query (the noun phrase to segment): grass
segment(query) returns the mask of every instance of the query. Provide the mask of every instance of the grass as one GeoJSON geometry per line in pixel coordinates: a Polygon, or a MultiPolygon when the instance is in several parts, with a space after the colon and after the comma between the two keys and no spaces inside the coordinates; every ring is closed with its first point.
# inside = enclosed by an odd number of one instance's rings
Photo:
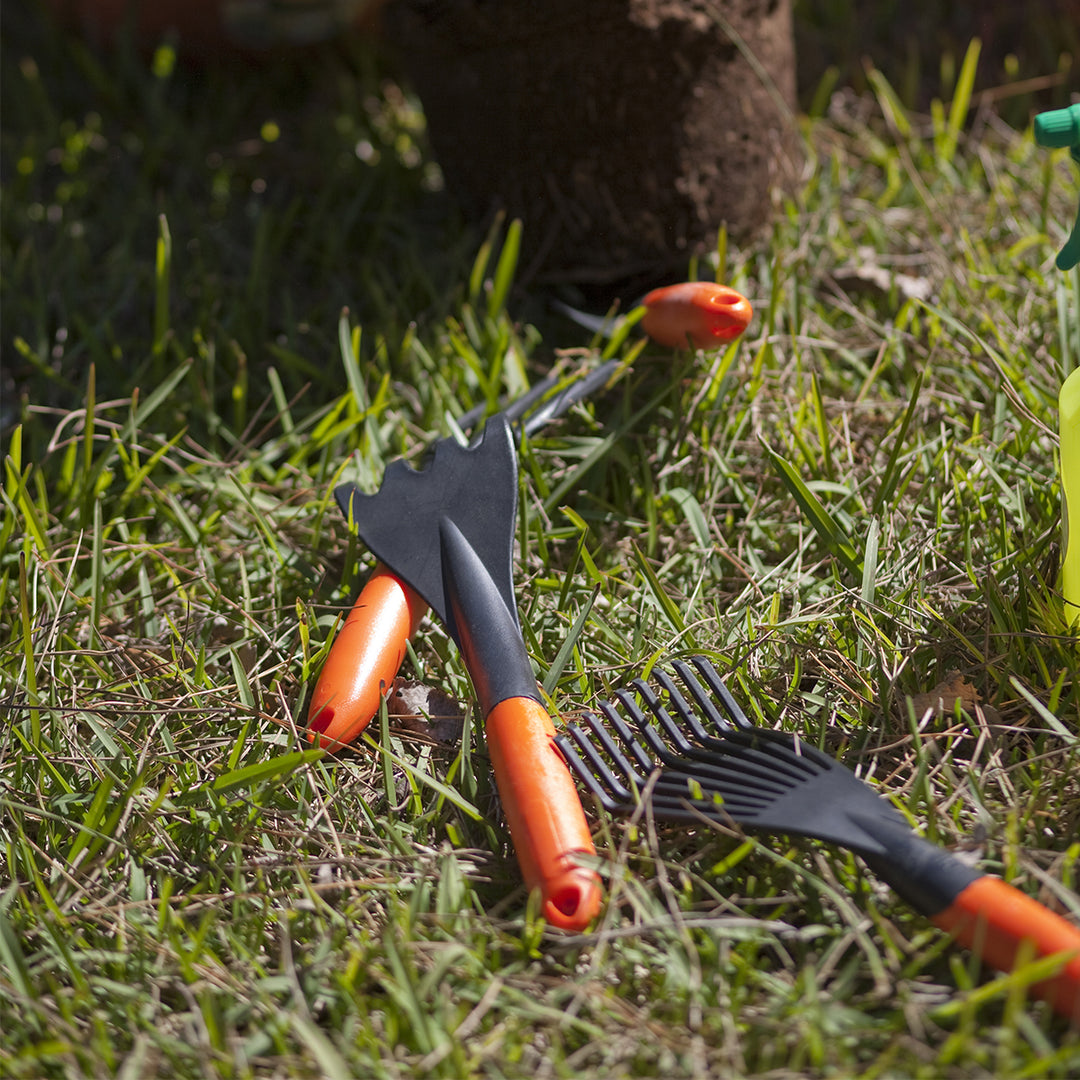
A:
{"type": "MultiPolygon", "coordinates": [[[[303,699],[369,558],[351,542],[329,495],[341,474],[375,485],[387,461],[417,452],[468,406],[519,390],[554,364],[594,364],[603,346],[544,312],[543,298],[515,286],[507,228],[479,237],[457,221],[424,145],[421,113],[365,46],[254,74],[177,66],[170,52],[103,60],[27,17],[5,15],[2,241],[5,464],[0,515],[0,1030],[0,1071],[12,1076],[654,1076],[1067,1077],[1080,1070],[1080,1036],[1025,995],[1025,976],[990,974],[876,884],[849,855],[820,846],[594,821],[610,902],[588,935],[547,930],[520,889],[473,715],[459,744],[440,745],[385,715],[364,752],[332,757],[302,749],[303,699]]],[[[517,595],[538,676],[560,711],[590,703],[645,667],[696,649],[712,654],[758,722],[803,732],[877,782],[927,833],[1078,919],[1080,663],[1054,597],[1060,516],[1054,433],[1057,387],[1080,353],[1080,278],[1059,276],[1051,259],[1074,215],[1075,176],[1065,158],[963,101],[917,114],[878,76],[803,123],[812,165],[796,198],[780,203],[772,233],[699,264],[752,297],[758,314],[746,339],[721,354],[675,355],[645,347],[616,388],[523,448],[517,595]],[[908,704],[957,671],[983,703],[924,717],[908,704]]],[[[467,705],[472,696],[462,662],[438,625],[418,637],[407,673],[467,705]]]]}

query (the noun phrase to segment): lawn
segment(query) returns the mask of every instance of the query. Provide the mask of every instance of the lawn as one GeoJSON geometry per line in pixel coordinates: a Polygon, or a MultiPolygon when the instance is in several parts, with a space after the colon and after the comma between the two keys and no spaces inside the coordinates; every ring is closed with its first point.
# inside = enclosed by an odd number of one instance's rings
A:
{"type": "Polygon", "coordinates": [[[800,733],[871,780],[926,835],[1080,922],[1080,649],[1061,615],[1057,389],[1080,358],[1080,277],[1052,265],[1076,212],[1077,173],[1066,152],[1036,148],[1023,110],[1068,101],[1060,74],[1030,93],[971,94],[957,54],[943,101],[916,108],[879,68],[862,66],[859,84],[808,96],[799,120],[808,166],[765,234],[738,243],[725,235],[686,275],[723,280],[753,300],[756,316],[744,338],[722,351],[672,353],[631,336],[612,346],[551,311],[543,291],[515,281],[511,222],[481,233],[459,218],[425,142],[423,113],[377,44],[360,42],[254,69],[185,66],[172,51],[98,53],[25,13],[6,11],[3,42],[0,612],[0,1073],[14,1077],[1044,1077],[1080,1076],[1080,1033],[1026,994],[1032,972],[996,975],[905,906],[851,855],[815,842],[611,820],[587,800],[608,898],[598,923],[582,935],[547,928],[519,882],[462,659],[440,624],[424,624],[403,673],[461,708],[462,735],[386,712],[356,753],[307,750],[304,704],[342,617],[373,562],[338,515],[331,489],[342,478],[373,488],[392,459],[417,456],[467,409],[519,393],[553,367],[594,367],[606,351],[628,361],[617,384],[522,446],[516,587],[530,658],[557,714],[593,705],[641,671],[695,651],[712,657],[755,722],[800,733]]]}

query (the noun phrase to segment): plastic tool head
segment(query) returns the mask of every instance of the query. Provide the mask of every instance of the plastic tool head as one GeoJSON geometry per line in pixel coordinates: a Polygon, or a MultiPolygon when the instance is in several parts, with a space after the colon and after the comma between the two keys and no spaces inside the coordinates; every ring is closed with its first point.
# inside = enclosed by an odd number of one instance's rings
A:
{"type": "Polygon", "coordinates": [[[600,886],[597,874],[580,863],[594,854],[590,832],[571,776],[555,746],[553,723],[538,699],[536,680],[517,620],[512,581],[512,551],[516,518],[517,466],[511,426],[504,413],[491,417],[478,444],[467,447],[448,439],[438,443],[425,469],[415,470],[400,461],[388,467],[378,493],[368,496],[349,484],[336,491],[345,514],[356,523],[359,536],[390,571],[422,597],[441,618],[461,649],[484,714],[488,748],[515,850],[528,888],[540,890],[543,914],[553,925],[582,931],[600,909],[600,886]]]}
{"type": "MultiPolygon", "coordinates": [[[[1048,111],[1037,115],[1034,122],[1035,141],[1042,146],[1052,148],[1071,148],[1072,159],[1080,165],[1080,102],[1066,108],[1048,111]]],[[[1080,261],[1080,210],[1069,238],[1057,256],[1056,264],[1060,270],[1068,271],[1080,261]]]]}
{"type": "Polygon", "coordinates": [[[1002,880],[983,875],[950,852],[919,837],[897,810],[846,768],[792,734],[753,727],[707,659],[696,657],[673,665],[682,687],[663,672],[652,672],[660,693],[640,679],[601,708],[604,720],[590,714],[555,740],[573,770],[609,812],[633,813],[641,803],[657,819],[739,825],[749,831],[815,837],[855,851],[910,904],[994,966],[1009,971],[1025,956],[1055,957],[1061,965],[1057,973],[1030,988],[1063,1015],[1080,1025],[1080,928],[1002,880]]]}
{"type": "Polygon", "coordinates": [[[334,494],[346,519],[356,522],[359,538],[379,560],[420,595],[457,638],[444,570],[442,550],[447,521],[473,552],[490,577],[517,627],[513,583],[513,548],[517,498],[517,470],[514,440],[507,418],[500,413],[489,420],[480,441],[467,447],[450,438],[439,441],[422,469],[415,469],[400,459],[387,466],[379,492],[368,496],[352,483],[340,485],[334,494]]]}
{"type": "Polygon", "coordinates": [[[690,663],[675,661],[673,666],[683,688],[661,670],[653,673],[661,694],[641,679],[600,707],[603,718],[586,713],[584,723],[570,726],[558,743],[572,768],[610,812],[632,813],[640,792],[648,790],[650,807],[658,818],[687,821],[711,818],[761,833],[782,833],[820,839],[859,853],[911,903],[924,912],[941,909],[959,889],[978,876],[950,859],[937,860],[938,850],[919,841],[899,812],[841,764],[813,746],[789,734],[753,727],[708,660],[696,656],[690,663]]]}
{"type": "Polygon", "coordinates": [[[733,288],[709,282],[687,282],[656,289],[646,295],[642,302],[647,312],[641,322],[642,329],[658,344],[674,348],[686,348],[688,344],[701,349],[715,349],[739,337],[750,323],[753,314],[750,302],[733,288]]]}
{"type": "Polygon", "coordinates": [[[511,425],[503,413],[490,418],[478,443],[465,447],[452,438],[439,441],[424,468],[418,470],[399,460],[387,467],[379,492],[367,496],[352,484],[343,485],[334,492],[345,515],[356,523],[359,537],[382,563],[431,607],[461,649],[485,715],[501,699],[517,696],[534,697],[538,691],[520,632],[513,586],[513,549],[517,496],[517,460],[511,425]]]}

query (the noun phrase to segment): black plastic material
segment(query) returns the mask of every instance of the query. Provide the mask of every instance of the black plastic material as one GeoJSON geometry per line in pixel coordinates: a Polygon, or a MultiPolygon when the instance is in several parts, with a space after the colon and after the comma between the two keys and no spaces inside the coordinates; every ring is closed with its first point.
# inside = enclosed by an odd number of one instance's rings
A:
{"type": "Polygon", "coordinates": [[[860,825],[869,831],[884,829],[879,839],[888,852],[885,857],[864,856],[866,863],[875,874],[890,885],[907,903],[926,916],[934,916],[950,908],[960,893],[983,874],[948,851],[921,838],[906,825],[887,836],[895,827],[890,823],[884,826],[878,821],[859,821],[860,825]]]}
{"type": "Polygon", "coordinates": [[[378,492],[368,496],[351,484],[342,485],[334,492],[344,515],[355,521],[360,539],[395,575],[416,591],[442,620],[461,650],[485,715],[505,697],[538,697],[536,681],[520,632],[515,603],[512,569],[517,496],[517,463],[511,427],[505,416],[498,414],[489,419],[481,439],[468,448],[449,438],[437,443],[425,468],[417,471],[401,460],[388,465],[378,492]]]}
{"type": "MultiPolygon", "coordinates": [[[[563,415],[573,406],[606,387],[622,364],[621,360],[611,359],[584,375],[572,378],[555,371],[535,384],[526,392],[505,406],[500,412],[514,423],[525,418],[517,428],[528,436],[533,436],[544,427],[563,415]]],[[[483,420],[486,411],[484,405],[478,405],[457,418],[457,422],[462,431],[468,431],[483,420]]]]}
{"type": "Polygon", "coordinates": [[[521,428],[528,437],[534,435],[545,426],[564,414],[575,404],[584,400],[605,387],[609,384],[622,362],[616,358],[606,362],[587,374],[570,383],[548,398],[526,418],[521,428]]]}
{"type": "Polygon", "coordinates": [[[450,437],[439,441],[419,471],[400,459],[387,466],[379,491],[367,496],[354,484],[341,484],[334,493],[344,516],[355,521],[360,539],[383,564],[415,590],[452,631],[441,550],[444,519],[451,521],[478,558],[511,615],[513,629],[518,632],[512,572],[517,496],[517,462],[510,424],[501,413],[490,418],[479,442],[467,448],[450,437]]]}
{"type": "Polygon", "coordinates": [[[484,717],[500,702],[511,697],[527,697],[539,700],[536,679],[512,608],[508,608],[478,555],[452,520],[444,517],[440,523],[441,551],[449,617],[447,621],[448,629],[457,642],[473,681],[484,717]]]}
{"type": "Polygon", "coordinates": [[[611,813],[632,813],[646,792],[648,810],[658,819],[685,821],[715,820],[760,833],[781,833],[823,840],[858,853],[876,873],[919,911],[930,916],[948,907],[979,874],[949,852],[918,837],[900,813],[845,767],[792,734],[754,728],[708,661],[696,656],[691,667],[682,661],[674,665],[693,706],[667,674],[655,672],[663,697],[641,680],[600,707],[603,718],[589,713],[556,741],[573,770],[611,813]]]}
{"type": "MultiPolygon", "coordinates": [[[[527,415],[519,430],[529,436],[611,381],[621,362],[612,359],[577,380],[551,374],[502,412],[491,416],[480,436],[468,447],[449,437],[436,443],[421,470],[397,460],[387,467],[379,492],[368,496],[354,484],[341,484],[334,493],[345,519],[355,521],[360,539],[383,564],[415,591],[442,620],[461,649],[485,715],[500,701],[513,696],[539,699],[535,678],[520,632],[513,586],[513,551],[517,498],[517,464],[512,421],[527,415]]],[[[483,417],[480,409],[465,414],[459,422],[467,429],[483,417]]]]}

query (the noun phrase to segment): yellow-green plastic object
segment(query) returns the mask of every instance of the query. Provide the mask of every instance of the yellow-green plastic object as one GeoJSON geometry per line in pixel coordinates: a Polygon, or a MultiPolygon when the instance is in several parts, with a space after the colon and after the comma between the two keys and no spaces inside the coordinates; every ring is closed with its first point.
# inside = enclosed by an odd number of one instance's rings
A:
{"type": "MultiPolygon", "coordinates": [[[[1063,531],[1061,584],[1066,624],[1074,627],[1080,620],[1080,367],[1068,376],[1059,392],[1059,425],[1063,531]]],[[[1037,145],[1059,148],[1069,147],[1072,159],[1080,165],[1080,102],[1067,108],[1040,113],[1034,120],[1034,134],[1037,145]]],[[[1063,271],[1070,271],[1080,260],[1080,212],[1067,241],[1056,258],[1056,266],[1063,271]]]]}
{"type": "Polygon", "coordinates": [[[1080,367],[1065,380],[1059,395],[1060,454],[1063,531],[1062,592],[1064,597],[1066,622],[1071,626],[1080,620],[1080,367]]]}

